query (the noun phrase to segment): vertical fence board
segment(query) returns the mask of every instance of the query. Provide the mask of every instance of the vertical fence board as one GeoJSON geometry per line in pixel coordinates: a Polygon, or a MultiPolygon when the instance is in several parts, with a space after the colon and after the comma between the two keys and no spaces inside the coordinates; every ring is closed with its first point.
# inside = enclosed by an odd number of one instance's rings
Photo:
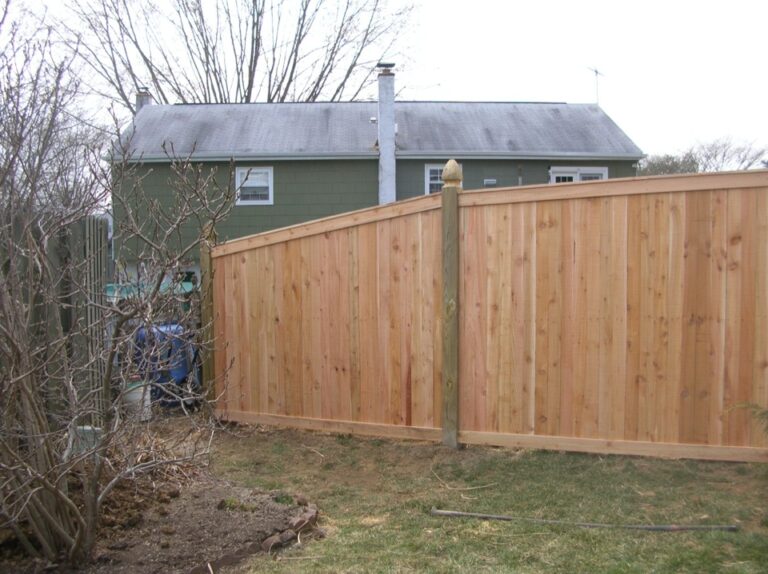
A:
{"type": "MultiPolygon", "coordinates": [[[[235,327],[238,333],[246,333],[248,329],[251,307],[251,299],[248,295],[249,271],[250,267],[247,263],[250,254],[244,253],[237,255],[233,263],[235,268],[233,274],[233,300],[238,304],[235,313],[235,327]]],[[[252,396],[254,389],[247,383],[249,374],[251,370],[251,363],[254,359],[251,347],[251,341],[249,337],[240,336],[234,348],[237,354],[241,359],[239,373],[241,383],[238,385],[239,391],[239,410],[247,410],[253,408],[252,396]]]]}
{"type": "Polygon", "coordinates": [[[711,360],[707,379],[709,386],[706,392],[709,401],[707,417],[700,424],[708,426],[705,440],[706,444],[726,444],[723,425],[728,413],[724,409],[724,393],[723,383],[726,355],[725,343],[727,323],[727,267],[728,249],[727,226],[728,216],[727,191],[712,191],[712,201],[710,206],[709,217],[712,235],[708,251],[709,290],[708,299],[704,304],[709,309],[710,325],[708,347],[711,360]]]}
{"type": "Polygon", "coordinates": [[[492,340],[495,356],[493,372],[489,374],[497,402],[488,405],[489,410],[493,413],[494,432],[507,432],[512,425],[515,409],[515,390],[512,385],[513,372],[514,336],[513,306],[514,304],[513,277],[515,246],[512,233],[512,206],[505,206],[496,212],[496,223],[498,231],[494,245],[496,273],[489,277],[489,293],[493,290],[497,297],[494,330],[496,339],[492,340]]]}
{"type": "Polygon", "coordinates": [[[378,277],[377,236],[377,229],[375,225],[369,224],[358,228],[359,252],[359,285],[368,287],[359,289],[360,328],[360,337],[361,387],[360,393],[361,399],[361,419],[372,422],[383,422],[378,413],[379,398],[376,393],[376,389],[381,387],[379,364],[377,359],[381,344],[378,340],[379,331],[377,305],[379,281],[378,277]]]}
{"type": "Polygon", "coordinates": [[[490,207],[485,207],[483,216],[486,222],[485,237],[487,253],[485,261],[486,299],[484,303],[487,310],[488,320],[485,345],[488,353],[487,364],[487,370],[488,382],[483,410],[486,414],[485,428],[498,433],[500,402],[499,386],[501,379],[501,372],[500,363],[503,350],[500,348],[501,338],[501,326],[503,322],[503,292],[505,251],[509,245],[501,245],[501,241],[504,236],[505,228],[503,220],[504,214],[504,209],[494,209],[490,207]]]}
{"type": "Polygon", "coordinates": [[[585,272],[586,348],[586,354],[583,396],[582,428],[580,436],[592,438],[598,436],[600,361],[601,334],[601,312],[600,289],[601,284],[600,269],[601,255],[600,250],[602,229],[601,224],[601,200],[597,198],[587,199],[585,223],[585,257],[584,268],[585,272]]]}
{"type": "Polygon", "coordinates": [[[230,384],[227,389],[227,403],[230,409],[239,410],[240,406],[240,397],[243,392],[241,387],[243,383],[242,372],[242,362],[238,356],[237,345],[240,340],[236,322],[239,311],[237,297],[239,288],[236,271],[236,262],[235,257],[227,258],[225,276],[229,292],[226,309],[226,325],[227,329],[226,336],[227,345],[226,349],[227,363],[229,367],[229,378],[230,384]]]}
{"type": "Polygon", "coordinates": [[[609,287],[611,293],[610,314],[610,367],[608,379],[610,402],[609,413],[610,421],[608,436],[616,439],[625,437],[626,410],[625,412],[627,385],[626,381],[627,363],[627,315],[628,311],[627,298],[627,216],[628,202],[626,197],[618,197],[611,200],[611,238],[608,247],[611,251],[610,260],[610,268],[601,271],[608,273],[610,278],[609,287]]]}
{"type": "Polygon", "coordinates": [[[348,291],[347,295],[349,303],[349,349],[350,419],[356,421],[361,421],[361,392],[360,333],[360,318],[359,297],[360,287],[359,264],[359,251],[358,228],[350,228],[349,233],[349,243],[347,256],[349,260],[349,278],[347,287],[348,291]]]}
{"type": "Polygon", "coordinates": [[[641,280],[639,303],[639,336],[638,336],[640,364],[638,391],[638,428],[637,435],[638,439],[646,441],[652,439],[653,425],[652,417],[655,406],[653,398],[654,389],[653,364],[653,348],[654,324],[656,320],[653,313],[654,293],[653,259],[655,255],[654,246],[656,235],[655,222],[652,216],[652,208],[655,201],[655,196],[643,196],[641,200],[640,217],[640,225],[639,276],[641,280]]]}
{"type": "Polygon", "coordinates": [[[537,294],[536,317],[537,330],[536,353],[536,389],[537,433],[559,435],[561,408],[560,398],[561,376],[560,362],[561,356],[561,315],[562,309],[561,250],[561,205],[557,202],[547,202],[538,210],[536,233],[537,238],[536,289],[537,294]]]}
{"type": "Polygon", "coordinates": [[[643,196],[633,196],[628,198],[627,215],[627,261],[626,265],[627,279],[627,357],[625,395],[624,437],[628,440],[638,440],[638,406],[639,389],[641,384],[640,361],[641,357],[640,338],[640,295],[641,289],[640,254],[641,241],[640,218],[643,196]]]}
{"type": "MultiPolygon", "coordinates": [[[[756,219],[755,238],[755,307],[754,311],[755,323],[754,358],[752,368],[752,378],[751,401],[757,405],[768,405],[768,194],[756,190],[756,204],[755,215],[756,219]]],[[[768,422],[761,423],[755,416],[750,418],[750,427],[751,445],[764,447],[768,444],[768,422]]]]}
{"type": "Polygon", "coordinates": [[[573,406],[574,402],[574,387],[576,359],[576,344],[579,327],[576,322],[576,288],[577,280],[575,258],[576,250],[574,228],[575,207],[573,201],[563,201],[562,205],[561,218],[561,258],[562,280],[562,300],[561,323],[562,340],[560,361],[561,369],[560,402],[561,406],[559,435],[564,436],[574,436],[575,431],[573,406]]]}
{"type": "MultiPolygon", "coordinates": [[[[477,349],[484,348],[484,334],[480,331],[481,315],[485,310],[480,307],[479,283],[483,274],[484,262],[478,259],[478,246],[481,242],[477,240],[480,213],[478,207],[460,211],[460,244],[461,248],[459,298],[461,303],[458,311],[459,321],[459,349],[477,349]]],[[[459,418],[462,429],[480,430],[477,424],[477,403],[484,399],[484,382],[481,378],[480,370],[484,368],[484,358],[474,353],[465,353],[459,363],[459,380],[463,381],[459,389],[459,418]]]]}
{"type": "Polygon", "coordinates": [[[524,433],[534,433],[536,414],[535,406],[536,378],[536,317],[535,313],[537,253],[536,248],[536,225],[538,204],[534,203],[524,207],[524,237],[527,255],[524,261],[528,263],[523,270],[525,295],[523,302],[524,310],[524,363],[525,367],[522,391],[522,400],[524,433]]]}
{"type": "Polygon", "coordinates": [[[599,345],[598,412],[598,436],[611,436],[611,414],[613,406],[611,398],[613,367],[612,359],[614,355],[613,340],[612,303],[615,295],[612,284],[613,254],[611,247],[615,240],[614,235],[613,221],[614,211],[611,198],[600,199],[600,216],[599,273],[598,325],[599,345]]]}
{"type": "Polygon", "coordinates": [[[314,384],[313,359],[313,338],[319,326],[315,326],[312,320],[313,316],[312,296],[313,290],[313,280],[311,272],[311,265],[312,255],[311,248],[312,242],[307,239],[299,239],[300,262],[301,316],[302,325],[301,334],[301,401],[302,417],[314,417],[314,409],[311,390],[314,384]]]}
{"type": "MultiPolygon", "coordinates": [[[[562,237],[563,233],[562,218],[562,202],[551,202],[549,206],[549,219],[547,223],[552,232],[550,248],[551,254],[548,264],[551,289],[548,299],[547,322],[547,344],[548,354],[547,369],[549,373],[547,380],[547,414],[549,434],[561,435],[561,422],[563,406],[561,394],[563,373],[562,368],[562,324],[563,302],[563,268],[562,237]]],[[[542,254],[537,246],[537,257],[542,254]]]]}
{"type": "Polygon", "coordinates": [[[442,216],[440,212],[435,211],[424,215],[430,220],[431,235],[432,241],[425,244],[424,251],[428,267],[431,268],[431,279],[425,276],[425,280],[431,288],[424,291],[428,295],[429,302],[426,306],[430,311],[431,320],[425,335],[433,334],[430,347],[433,359],[432,382],[433,401],[431,407],[433,424],[426,426],[442,427],[443,413],[440,406],[444,404],[443,397],[443,353],[442,349],[444,328],[442,311],[443,289],[442,264],[443,245],[442,216]]]}
{"type": "Polygon", "coordinates": [[[749,429],[748,419],[749,413],[742,405],[748,403],[753,372],[752,361],[754,346],[748,343],[754,339],[754,281],[748,281],[746,277],[754,277],[755,253],[753,246],[755,236],[753,211],[755,207],[750,194],[729,193],[727,199],[728,211],[727,234],[728,249],[726,290],[727,294],[726,353],[726,366],[723,405],[727,411],[725,437],[728,444],[741,444],[746,441],[749,429]]]}
{"type": "Polygon", "coordinates": [[[664,442],[676,443],[679,439],[680,404],[682,357],[682,337],[684,317],[683,312],[683,304],[686,287],[684,274],[685,256],[685,194],[670,194],[669,203],[669,230],[668,237],[669,245],[666,269],[668,290],[667,311],[667,340],[668,348],[666,378],[666,390],[662,395],[664,399],[662,416],[666,423],[666,433],[661,437],[664,442]]]}

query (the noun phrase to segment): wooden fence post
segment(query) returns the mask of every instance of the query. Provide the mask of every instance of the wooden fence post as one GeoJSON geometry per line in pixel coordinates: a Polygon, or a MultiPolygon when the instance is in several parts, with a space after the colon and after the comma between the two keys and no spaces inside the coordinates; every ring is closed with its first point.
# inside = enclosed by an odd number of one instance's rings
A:
{"type": "Polygon", "coordinates": [[[214,303],[213,276],[213,264],[211,250],[216,243],[216,233],[213,225],[209,223],[205,226],[200,246],[201,294],[201,329],[202,383],[203,387],[202,391],[211,401],[214,395],[214,381],[215,377],[214,364],[214,340],[213,325],[214,303]]]}
{"type": "Polygon", "coordinates": [[[442,178],[444,184],[442,190],[442,257],[443,261],[442,352],[443,363],[442,372],[443,411],[442,416],[442,443],[449,447],[458,448],[458,407],[459,389],[458,385],[459,351],[459,240],[458,194],[462,184],[462,170],[457,162],[451,158],[443,169],[442,178]]]}

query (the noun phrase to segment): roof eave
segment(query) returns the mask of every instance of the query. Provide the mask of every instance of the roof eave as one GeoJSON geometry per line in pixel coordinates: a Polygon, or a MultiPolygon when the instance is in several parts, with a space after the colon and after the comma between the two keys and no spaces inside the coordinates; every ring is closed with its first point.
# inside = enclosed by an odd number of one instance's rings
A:
{"type": "Polygon", "coordinates": [[[146,154],[127,159],[131,163],[168,163],[174,161],[215,162],[274,161],[343,160],[376,159],[379,154],[373,150],[369,152],[310,153],[288,154],[240,154],[212,153],[195,153],[187,156],[180,154],[174,157],[163,154],[146,154]]]}
{"type": "Polygon", "coordinates": [[[539,152],[498,152],[456,151],[423,151],[413,152],[399,151],[396,156],[401,159],[426,159],[447,158],[475,159],[516,160],[520,159],[531,160],[557,160],[564,159],[576,161],[637,161],[644,158],[646,154],[638,153],[614,154],[597,153],[569,152],[543,153],[539,152]]]}
{"type": "MultiPolygon", "coordinates": [[[[545,160],[600,161],[638,161],[646,156],[641,153],[611,154],[599,153],[569,152],[546,153],[538,152],[504,152],[443,150],[433,151],[397,151],[397,159],[433,160],[443,158],[448,159],[453,158],[487,160],[545,160]]],[[[331,160],[356,160],[377,159],[378,154],[375,150],[368,152],[359,152],[292,154],[240,154],[236,155],[220,153],[198,153],[187,156],[180,155],[174,158],[164,154],[150,154],[128,159],[128,163],[166,163],[185,160],[200,162],[290,161],[331,160]]]]}

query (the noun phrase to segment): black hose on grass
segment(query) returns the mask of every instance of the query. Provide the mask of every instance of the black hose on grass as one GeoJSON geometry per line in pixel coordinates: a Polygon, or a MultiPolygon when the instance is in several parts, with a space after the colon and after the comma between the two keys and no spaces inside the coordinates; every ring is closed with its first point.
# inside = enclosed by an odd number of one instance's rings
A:
{"type": "Polygon", "coordinates": [[[489,520],[512,521],[523,521],[541,524],[572,526],[588,528],[626,529],[633,530],[667,532],[692,531],[724,531],[735,532],[740,530],[740,525],[642,525],[575,522],[524,517],[517,517],[506,515],[499,515],[436,509],[434,506],[431,510],[431,516],[474,518],[489,520]]]}

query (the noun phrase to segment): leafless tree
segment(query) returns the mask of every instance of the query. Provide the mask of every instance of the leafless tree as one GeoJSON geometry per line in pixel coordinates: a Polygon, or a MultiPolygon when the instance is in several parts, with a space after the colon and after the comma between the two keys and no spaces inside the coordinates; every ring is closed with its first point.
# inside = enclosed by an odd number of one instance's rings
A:
{"type": "Polygon", "coordinates": [[[143,420],[142,408],[130,412],[125,405],[132,380],[146,381],[152,397],[174,400],[184,407],[203,398],[192,376],[182,385],[162,384],[149,373],[171,370],[179,356],[167,353],[169,346],[197,341],[185,349],[202,348],[211,343],[200,339],[195,310],[180,290],[179,267],[198,246],[204,227],[224,217],[233,201],[231,183],[180,158],[171,158],[175,175],[166,205],[159,205],[142,191],[142,179],[124,152],[130,145],[86,128],[77,114],[80,74],[73,67],[74,55],[60,57],[45,26],[29,30],[7,20],[7,3],[0,8],[0,97],[4,103],[0,108],[0,528],[10,528],[29,553],[54,561],[80,562],[87,559],[96,539],[100,509],[117,482],[201,453],[211,435],[204,427],[186,442],[160,444],[143,420]],[[93,269],[99,251],[85,247],[81,230],[113,206],[121,205],[125,215],[115,234],[116,249],[130,249],[144,273],[124,296],[107,299],[93,269]],[[167,318],[184,327],[176,330],[163,328],[167,318]]]}
{"type": "Polygon", "coordinates": [[[321,100],[336,101],[357,99],[372,80],[373,64],[390,51],[407,19],[410,9],[389,10],[383,0],[194,0],[173,0],[163,3],[147,0],[80,0],[69,4],[77,24],[70,27],[69,43],[81,50],[85,65],[92,73],[99,92],[134,112],[133,94],[139,87],[148,87],[160,103],[203,103],[311,101],[321,100]]]}
{"type": "Polygon", "coordinates": [[[698,144],[687,149],[678,155],[670,154],[650,156],[641,163],[639,175],[657,175],[681,173],[691,173],[746,170],[766,164],[764,159],[768,154],[768,148],[760,147],[750,143],[735,143],[732,139],[726,137],[707,142],[698,144]]]}
{"type": "Polygon", "coordinates": [[[702,143],[693,148],[697,159],[700,172],[731,171],[747,170],[760,165],[762,159],[768,155],[768,149],[756,146],[750,143],[736,143],[730,138],[721,138],[710,142],[702,143]]]}
{"type": "Polygon", "coordinates": [[[699,170],[699,165],[696,156],[689,150],[678,155],[673,154],[651,155],[641,161],[638,175],[644,176],[648,176],[672,174],[697,173],[699,170]]]}

